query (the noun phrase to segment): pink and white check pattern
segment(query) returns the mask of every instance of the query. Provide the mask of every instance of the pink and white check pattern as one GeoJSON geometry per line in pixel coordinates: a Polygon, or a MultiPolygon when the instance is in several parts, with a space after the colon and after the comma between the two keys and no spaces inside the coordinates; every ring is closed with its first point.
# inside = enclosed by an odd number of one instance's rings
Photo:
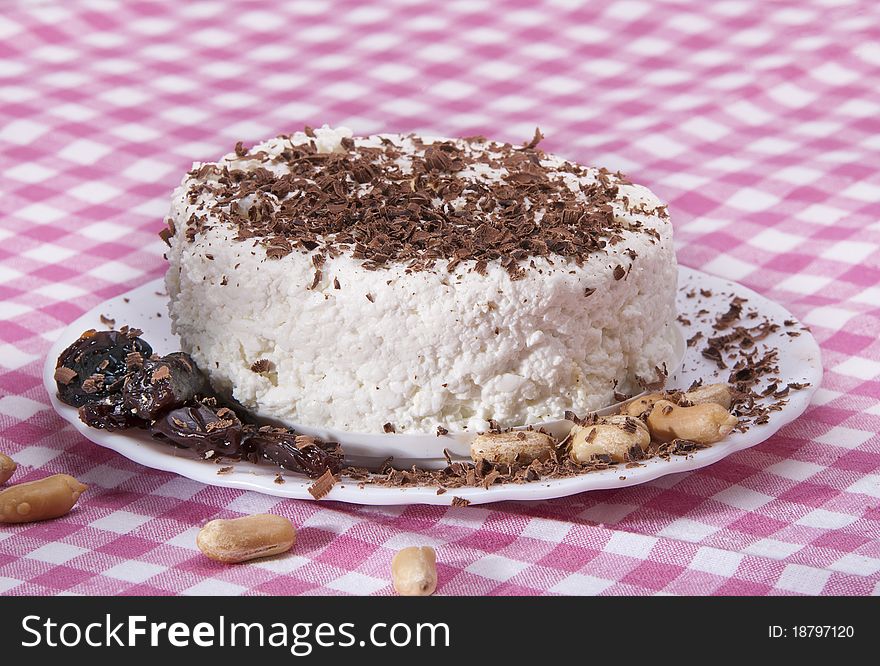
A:
{"type": "Polygon", "coordinates": [[[395,550],[414,543],[437,548],[441,594],[879,594],[880,577],[880,170],[880,4],[869,1],[571,1],[406,0],[311,2],[127,2],[70,0],[63,2],[4,2],[0,16],[0,312],[0,447],[21,463],[16,482],[67,471],[93,486],[76,511],[56,522],[0,528],[0,594],[390,594],[389,564],[395,550]],[[768,442],[698,472],[671,476],[642,486],[538,503],[504,503],[483,508],[369,507],[290,501],[211,487],[141,467],[80,437],[51,411],[39,377],[43,355],[60,330],[89,307],[163,273],[162,246],[156,238],[171,190],[194,159],[213,159],[234,145],[324,122],[349,126],[359,133],[417,130],[445,135],[480,134],[521,142],[540,124],[549,149],[574,159],[624,170],[670,201],[682,263],[735,279],[784,304],[811,327],[822,346],[827,379],[807,414],[768,442]],[[195,550],[194,535],[206,520],[264,511],[286,514],[300,529],[295,555],[251,565],[230,567],[208,561],[195,550]]]}

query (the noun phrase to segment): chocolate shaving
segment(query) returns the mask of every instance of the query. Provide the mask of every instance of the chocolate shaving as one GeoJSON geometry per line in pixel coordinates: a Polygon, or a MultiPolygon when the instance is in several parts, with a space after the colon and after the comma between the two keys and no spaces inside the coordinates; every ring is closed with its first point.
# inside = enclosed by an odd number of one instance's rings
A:
{"type": "Polygon", "coordinates": [[[315,290],[319,283],[322,277],[322,271],[319,269],[315,271],[312,283],[309,287],[310,290],[315,290]]]}
{"type": "Polygon", "coordinates": [[[174,223],[172,219],[168,218],[166,221],[167,226],[159,232],[159,236],[170,248],[171,244],[171,239],[176,233],[176,228],[174,223]]]}
{"type": "MultiPolygon", "coordinates": [[[[238,242],[252,239],[264,248],[267,258],[280,259],[292,252],[322,252],[332,257],[346,252],[372,270],[393,262],[405,263],[409,271],[427,270],[445,260],[447,271],[463,268],[487,275],[490,262],[500,263],[515,280],[523,277],[527,269],[536,269],[532,257],[564,256],[581,265],[592,253],[604,251],[623,240],[622,230],[657,235],[655,230],[615,216],[612,204],[619,203],[618,185],[630,183],[623,175],[602,169],[590,170],[568,161],[545,167],[544,153],[537,147],[543,135],[537,128],[533,139],[519,148],[487,141],[480,137],[428,144],[413,134],[403,138],[410,143],[405,152],[397,139],[383,138],[381,148],[344,138],[341,152],[319,153],[315,143],[291,144],[278,154],[249,153],[239,141],[234,160],[205,165],[190,173],[187,196],[197,211],[187,220],[186,239],[192,241],[217,221],[234,229],[238,242]],[[477,167],[504,173],[503,179],[494,181],[468,176],[477,167]],[[570,187],[569,173],[577,178],[578,187],[570,187]],[[401,166],[401,158],[407,158],[406,171],[401,166]]],[[[647,211],[628,205],[628,211],[661,216],[662,210],[647,211]]],[[[622,266],[615,273],[621,280],[627,274],[622,266]]]]}
{"type": "Polygon", "coordinates": [[[730,303],[728,311],[717,318],[715,328],[719,330],[729,327],[731,324],[740,319],[745,301],[746,300],[739,297],[734,297],[730,303]]]}
{"type": "Polygon", "coordinates": [[[532,139],[527,143],[523,145],[523,150],[530,150],[536,148],[542,139],[543,140],[545,138],[543,134],[537,126],[536,126],[534,135],[532,139]]]}
{"type": "Polygon", "coordinates": [[[269,372],[272,367],[272,363],[267,359],[260,359],[251,364],[250,370],[255,373],[262,373],[269,372]]]}
{"type": "Polygon", "coordinates": [[[728,367],[723,358],[719,349],[713,346],[702,349],[701,353],[704,357],[715,362],[719,369],[723,369],[728,367]]]}
{"type": "Polygon", "coordinates": [[[297,435],[295,438],[295,444],[296,448],[301,450],[306,448],[310,446],[317,445],[318,441],[314,437],[303,435],[297,435]]]}
{"type": "Polygon", "coordinates": [[[130,352],[126,355],[125,360],[126,368],[129,370],[134,370],[142,367],[144,359],[142,353],[136,352],[130,352]]]}
{"type": "Polygon", "coordinates": [[[327,495],[336,483],[336,479],[330,470],[326,470],[308,489],[308,492],[312,495],[315,500],[319,500],[327,495]]]}
{"type": "Polygon", "coordinates": [[[150,382],[154,384],[162,380],[170,378],[171,374],[168,367],[165,365],[161,365],[153,371],[150,377],[150,382]]]}
{"type": "Polygon", "coordinates": [[[54,372],[54,378],[57,383],[64,385],[68,385],[73,379],[77,377],[77,373],[71,369],[60,365],[54,372]]]}

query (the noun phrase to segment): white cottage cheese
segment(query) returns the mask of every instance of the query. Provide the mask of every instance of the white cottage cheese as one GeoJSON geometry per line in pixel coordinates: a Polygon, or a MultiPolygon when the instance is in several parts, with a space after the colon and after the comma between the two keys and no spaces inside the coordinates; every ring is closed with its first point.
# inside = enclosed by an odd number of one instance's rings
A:
{"type": "MultiPolygon", "coordinates": [[[[313,287],[316,269],[308,252],[296,250],[278,259],[268,259],[263,245],[253,240],[235,241],[236,232],[210,214],[211,191],[190,198],[188,191],[199,180],[190,174],[173,195],[170,217],[177,231],[169,241],[167,284],[173,329],[214,384],[257,414],[292,423],[358,432],[381,432],[388,422],[399,432],[433,432],[439,425],[450,430],[483,431],[491,418],[508,427],[561,416],[569,408],[581,413],[613,402],[614,391],[637,392],[637,377],[655,379],[655,368],[673,357],[674,298],[677,273],[670,222],[655,209],[661,204],[651,192],[640,186],[620,184],[615,216],[644,225],[640,231],[622,231],[623,241],[591,256],[581,266],[559,257],[535,259],[522,279],[514,280],[498,262],[489,262],[485,276],[473,271],[474,261],[463,261],[450,274],[441,260],[430,270],[408,272],[400,263],[372,271],[347,254],[326,260],[319,283],[313,287]],[[211,228],[186,239],[187,222],[193,214],[207,215],[211,228]],[[270,362],[270,372],[253,372],[252,365],[261,358],[270,362]],[[628,271],[623,279],[614,279],[618,265],[628,271]]],[[[316,129],[316,143],[320,151],[337,151],[348,130],[316,129]]],[[[277,155],[287,144],[310,140],[300,132],[287,139],[274,139],[251,149],[277,155]]],[[[469,177],[493,179],[501,175],[476,164],[469,177]]],[[[234,168],[254,168],[259,162],[238,159],[234,168]]],[[[565,174],[577,186],[596,173],[581,176],[565,174]]],[[[376,137],[358,140],[357,145],[379,145],[376,137]]],[[[543,165],[561,164],[561,160],[548,156],[543,165]]],[[[395,142],[410,149],[405,138],[395,137],[395,142]]],[[[233,153],[219,163],[232,165],[233,153]]]]}

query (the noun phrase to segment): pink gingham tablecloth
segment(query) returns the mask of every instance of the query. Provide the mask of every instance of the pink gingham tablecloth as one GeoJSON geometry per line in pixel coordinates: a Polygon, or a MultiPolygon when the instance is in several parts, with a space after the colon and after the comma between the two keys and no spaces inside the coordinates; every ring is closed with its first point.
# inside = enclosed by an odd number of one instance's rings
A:
{"type": "Polygon", "coordinates": [[[0,448],[21,463],[16,482],[65,471],[92,485],[76,510],[55,522],[0,527],[0,594],[390,594],[389,565],[396,548],[428,543],[438,550],[439,594],[830,594],[863,595],[880,593],[880,250],[880,4],[868,0],[531,2],[387,0],[382,2],[125,2],[0,2],[0,312],[0,448]],[[560,500],[463,508],[350,506],[341,503],[292,501],[213,487],[142,467],[83,439],[51,410],[39,376],[45,352],[62,328],[93,305],[163,274],[162,245],[157,237],[171,191],[193,160],[212,159],[244,142],[323,123],[348,125],[358,133],[416,130],[443,135],[484,134],[521,143],[540,125],[547,149],[587,163],[621,169],[670,201],[681,263],[737,280],[786,306],[812,328],[822,348],[826,378],[807,414],[769,440],[703,470],[616,491],[592,492],[560,500]],[[266,511],[284,514],[300,528],[294,555],[244,566],[226,567],[203,558],[194,546],[197,529],[207,520],[266,511]]]}

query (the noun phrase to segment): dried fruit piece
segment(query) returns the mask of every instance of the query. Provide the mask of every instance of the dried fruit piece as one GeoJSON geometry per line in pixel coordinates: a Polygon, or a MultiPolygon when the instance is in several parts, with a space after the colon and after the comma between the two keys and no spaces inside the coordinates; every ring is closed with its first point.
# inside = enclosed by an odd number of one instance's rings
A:
{"type": "Polygon", "coordinates": [[[210,392],[210,388],[206,378],[189,355],[183,352],[174,352],[156,360],[152,359],[145,360],[141,369],[131,374],[124,383],[123,392],[125,403],[141,418],[147,420],[155,419],[164,412],[178,407],[210,392]]]}
{"type": "Polygon", "coordinates": [[[152,349],[147,343],[138,337],[138,331],[125,328],[118,331],[101,331],[89,330],[60,354],[56,364],[55,378],[59,399],[67,404],[78,407],[88,403],[99,402],[121,388],[121,384],[127,372],[126,357],[134,351],[146,358],[152,354],[152,349]]]}
{"type": "Polygon", "coordinates": [[[150,428],[153,435],[167,440],[182,448],[190,449],[203,456],[208,454],[230,458],[255,458],[256,446],[246,436],[244,427],[233,411],[227,408],[216,408],[203,403],[197,403],[193,405],[173,409],[156,420],[150,428]]]}
{"type": "Polygon", "coordinates": [[[305,473],[312,478],[318,478],[328,471],[333,475],[338,474],[344,462],[338,448],[334,446],[328,450],[319,446],[316,440],[295,435],[289,431],[278,428],[263,427],[249,433],[249,440],[263,457],[288,470],[305,473]]]}
{"type": "Polygon", "coordinates": [[[141,419],[125,404],[121,393],[112,393],[100,402],[88,403],[80,407],[78,411],[80,420],[91,427],[113,431],[138,427],[143,428],[148,426],[148,422],[141,419]]]}
{"type": "Polygon", "coordinates": [[[318,478],[327,472],[337,475],[344,465],[341,450],[336,444],[326,445],[314,439],[300,436],[287,429],[244,424],[230,408],[220,407],[206,378],[188,353],[175,352],[159,358],[150,358],[152,348],[138,337],[139,332],[124,327],[118,331],[87,331],[59,357],[56,373],[59,395],[63,401],[79,406],[79,418],[89,426],[113,431],[135,427],[149,428],[154,436],[207,457],[215,456],[256,462],[264,458],[284,468],[318,478]]]}

